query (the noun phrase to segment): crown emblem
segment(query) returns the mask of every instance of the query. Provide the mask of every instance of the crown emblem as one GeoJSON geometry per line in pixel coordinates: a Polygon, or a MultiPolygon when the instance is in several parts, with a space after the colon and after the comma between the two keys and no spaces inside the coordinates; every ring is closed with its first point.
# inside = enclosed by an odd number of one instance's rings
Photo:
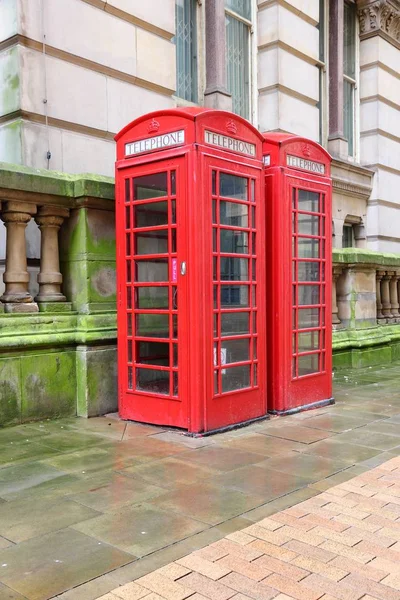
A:
{"type": "Polygon", "coordinates": [[[233,134],[236,134],[237,132],[237,127],[234,121],[233,120],[229,120],[226,125],[226,127],[227,131],[233,134]]]}
{"type": "Polygon", "coordinates": [[[310,157],[311,153],[311,149],[309,145],[308,144],[304,144],[302,147],[302,152],[305,156],[310,157]]]}
{"type": "Polygon", "coordinates": [[[148,126],[148,131],[149,133],[156,132],[159,130],[160,126],[159,122],[153,118],[150,122],[148,126]]]}

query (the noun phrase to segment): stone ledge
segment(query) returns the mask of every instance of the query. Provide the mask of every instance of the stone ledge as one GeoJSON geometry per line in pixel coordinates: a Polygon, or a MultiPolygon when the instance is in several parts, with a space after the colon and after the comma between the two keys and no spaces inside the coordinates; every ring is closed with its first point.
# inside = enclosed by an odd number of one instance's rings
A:
{"type": "Polygon", "coordinates": [[[371,328],[334,330],[332,334],[332,347],[334,352],[341,350],[355,348],[366,348],[394,342],[400,342],[400,322],[399,324],[377,325],[371,328]]]}
{"type": "Polygon", "coordinates": [[[389,266],[400,267],[400,255],[389,253],[383,253],[371,250],[354,248],[346,248],[344,249],[333,249],[332,254],[332,260],[334,265],[350,266],[353,264],[369,265],[371,268],[376,267],[389,266]]]}

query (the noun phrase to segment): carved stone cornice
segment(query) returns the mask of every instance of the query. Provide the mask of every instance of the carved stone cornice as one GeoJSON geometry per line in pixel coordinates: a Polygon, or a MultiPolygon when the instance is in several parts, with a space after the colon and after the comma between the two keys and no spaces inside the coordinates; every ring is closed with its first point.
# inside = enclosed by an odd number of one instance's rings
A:
{"type": "Polygon", "coordinates": [[[360,37],[369,37],[372,35],[382,35],[386,38],[389,38],[400,44],[400,0],[362,0],[358,2],[358,10],[360,25],[360,37]]]}

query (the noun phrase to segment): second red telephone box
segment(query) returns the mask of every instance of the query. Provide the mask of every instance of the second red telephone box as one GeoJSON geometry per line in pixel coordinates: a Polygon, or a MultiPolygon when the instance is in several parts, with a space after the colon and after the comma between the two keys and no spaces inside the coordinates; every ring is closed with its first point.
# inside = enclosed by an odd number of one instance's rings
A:
{"type": "Polygon", "coordinates": [[[145,115],[124,128],[117,136],[116,189],[118,312],[119,407],[121,418],[184,428],[193,433],[207,432],[262,417],[266,415],[265,370],[265,311],[262,306],[265,296],[264,210],[262,164],[262,135],[245,120],[230,113],[199,108],[165,110],[145,115]]]}
{"type": "Polygon", "coordinates": [[[332,187],[330,173],[331,157],[321,146],[309,140],[288,134],[266,133],[264,137],[263,159],[265,167],[266,193],[267,285],[266,308],[267,312],[268,398],[268,411],[277,414],[287,414],[332,403],[332,360],[331,315],[332,286],[331,203],[332,187]]]}

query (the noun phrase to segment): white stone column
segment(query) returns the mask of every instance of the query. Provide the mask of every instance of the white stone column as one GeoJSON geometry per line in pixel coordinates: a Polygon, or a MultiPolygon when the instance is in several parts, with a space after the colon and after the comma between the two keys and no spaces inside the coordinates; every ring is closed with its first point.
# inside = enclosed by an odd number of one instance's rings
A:
{"type": "Polygon", "coordinates": [[[385,273],[384,271],[377,271],[376,274],[376,298],[377,316],[377,320],[381,322],[385,321],[384,316],[382,310],[381,287],[381,282],[383,277],[385,273]]]}
{"type": "Polygon", "coordinates": [[[391,278],[389,282],[390,297],[391,307],[391,312],[394,319],[397,322],[400,317],[399,308],[398,284],[400,275],[396,272],[394,270],[391,274],[391,278]]]}
{"type": "Polygon", "coordinates": [[[61,293],[62,277],[60,270],[58,232],[65,218],[69,217],[69,210],[63,207],[47,206],[41,206],[35,219],[41,232],[41,247],[40,270],[38,275],[39,293],[35,299],[38,303],[49,302],[65,302],[67,298],[61,293]]]}
{"type": "Polygon", "coordinates": [[[28,223],[36,212],[36,206],[28,203],[15,201],[6,201],[3,206],[1,217],[5,225],[7,231],[6,236],[6,266],[3,278],[5,285],[5,291],[1,299],[5,306],[5,312],[38,312],[38,307],[28,290],[29,280],[29,275],[27,269],[27,259],[25,230],[28,223]]]}
{"type": "Polygon", "coordinates": [[[390,296],[389,282],[391,278],[391,273],[386,271],[382,278],[381,289],[382,312],[385,319],[392,319],[391,307],[390,296]]]}

